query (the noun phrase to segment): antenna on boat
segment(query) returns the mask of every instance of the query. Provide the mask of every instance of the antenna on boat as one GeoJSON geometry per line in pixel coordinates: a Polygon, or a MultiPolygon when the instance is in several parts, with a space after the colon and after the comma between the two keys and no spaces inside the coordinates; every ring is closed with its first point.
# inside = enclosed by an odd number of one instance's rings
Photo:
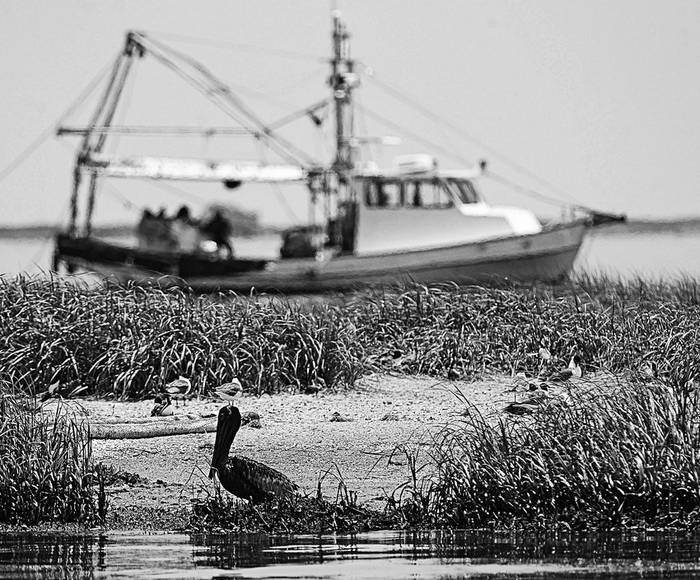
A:
{"type": "Polygon", "coordinates": [[[336,154],[333,164],[334,169],[341,173],[352,168],[354,164],[352,141],[354,130],[353,123],[354,123],[352,107],[352,91],[359,83],[359,77],[354,71],[354,62],[350,57],[349,33],[345,24],[342,20],[340,11],[335,9],[332,13],[333,23],[333,57],[331,61],[331,75],[329,82],[333,92],[333,100],[335,108],[336,126],[336,154]]]}

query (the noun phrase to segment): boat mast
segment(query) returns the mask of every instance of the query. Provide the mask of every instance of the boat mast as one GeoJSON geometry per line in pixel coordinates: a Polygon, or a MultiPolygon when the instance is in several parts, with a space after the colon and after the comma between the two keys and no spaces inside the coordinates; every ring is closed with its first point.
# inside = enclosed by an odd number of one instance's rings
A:
{"type": "MultiPolygon", "coordinates": [[[[138,43],[133,32],[128,32],[123,50],[116,60],[106,89],[84,135],[81,147],[77,156],[74,172],[74,181],[71,199],[71,212],[69,228],[70,235],[75,235],[77,231],[78,199],[81,182],[81,167],[85,160],[93,153],[100,153],[103,149],[108,135],[107,131],[93,132],[93,129],[100,125],[108,130],[112,122],[132,64],[134,56],[142,57],[144,53],[143,47],[138,43]]],[[[88,200],[85,218],[85,234],[90,235],[97,183],[97,174],[91,174],[88,192],[88,200]]]]}
{"type": "Polygon", "coordinates": [[[352,139],[354,134],[352,103],[352,91],[358,83],[358,78],[354,71],[354,62],[350,57],[349,35],[345,24],[341,19],[341,14],[337,10],[333,12],[333,57],[331,61],[331,76],[328,83],[332,87],[336,122],[336,154],[333,164],[333,169],[342,174],[353,168],[354,160],[352,139]]]}

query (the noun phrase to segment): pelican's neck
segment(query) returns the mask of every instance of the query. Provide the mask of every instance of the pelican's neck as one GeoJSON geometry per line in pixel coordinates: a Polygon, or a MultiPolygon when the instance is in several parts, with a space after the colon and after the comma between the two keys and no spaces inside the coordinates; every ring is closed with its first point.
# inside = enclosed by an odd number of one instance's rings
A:
{"type": "Polygon", "coordinates": [[[212,460],[212,468],[217,469],[224,465],[228,457],[232,443],[240,426],[240,420],[236,421],[236,416],[231,413],[220,413],[219,415],[215,441],[212,460]]]}

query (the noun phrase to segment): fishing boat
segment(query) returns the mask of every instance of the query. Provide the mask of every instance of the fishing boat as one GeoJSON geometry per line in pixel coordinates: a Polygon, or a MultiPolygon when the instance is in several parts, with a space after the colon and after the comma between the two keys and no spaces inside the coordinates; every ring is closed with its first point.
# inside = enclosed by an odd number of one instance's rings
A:
{"type": "Polygon", "coordinates": [[[362,140],[354,131],[353,94],[361,85],[356,63],[350,56],[348,31],[339,13],[333,13],[330,96],[300,112],[320,124],[317,112],[325,106],[333,113],[335,143],[333,157],[325,163],[315,161],[257,116],[233,91],[200,64],[142,33],[129,32],[98,107],[86,127],[59,127],[58,134],[82,136],[75,163],[70,222],[55,240],[54,269],[92,271],[115,281],[190,287],[199,291],[239,291],[324,292],[408,280],[418,282],[556,281],[568,275],[587,231],[598,224],[623,218],[579,207],[569,219],[543,225],[530,209],[488,205],[480,190],[480,181],[489,175],[488,165],[483,161],[470,168],[446,169],[434,156],[422,153],[398,156],[388,168],[358,158],[357,152],[362,140]],[[119,244],[93,236],[92,220],[101,184],[106,179],[167,180],[177,182],[217,182],[234,192],[251,184],[301,184],[307,188],[312,203],[322,206],[322,218],[281,232],[279,258],[236,256],[201,246],[190,248],[119,244]],[[155,127],[119,127],[114,124],[115,113],[133,62],[149,56],[176,71],[237,122],[229,131],[246,133],[280,157],[280,163],[162,157],[115,156],[104,152],[109,135],[161,130],[155,127]]]}

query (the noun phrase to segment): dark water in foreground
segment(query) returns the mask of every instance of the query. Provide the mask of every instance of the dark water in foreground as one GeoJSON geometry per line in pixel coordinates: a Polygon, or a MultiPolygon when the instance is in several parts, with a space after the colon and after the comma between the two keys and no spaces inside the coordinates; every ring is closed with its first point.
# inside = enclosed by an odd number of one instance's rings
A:
{"type": "Polygon", "coordinates": [[[551,538],[471,532],[376,532],[354,536],[323,536],[273,537],[253,535],[229,536],[192,536],[176,534],[137,535],[123,534],[66,535],[16,534],[0,535],[0,578],[404,578],[516,578],[520,579],[565,578],[700,578],[700,533],[677,536],[649,533],[630,533],[592,537],[565,535],[551,538]]]}

